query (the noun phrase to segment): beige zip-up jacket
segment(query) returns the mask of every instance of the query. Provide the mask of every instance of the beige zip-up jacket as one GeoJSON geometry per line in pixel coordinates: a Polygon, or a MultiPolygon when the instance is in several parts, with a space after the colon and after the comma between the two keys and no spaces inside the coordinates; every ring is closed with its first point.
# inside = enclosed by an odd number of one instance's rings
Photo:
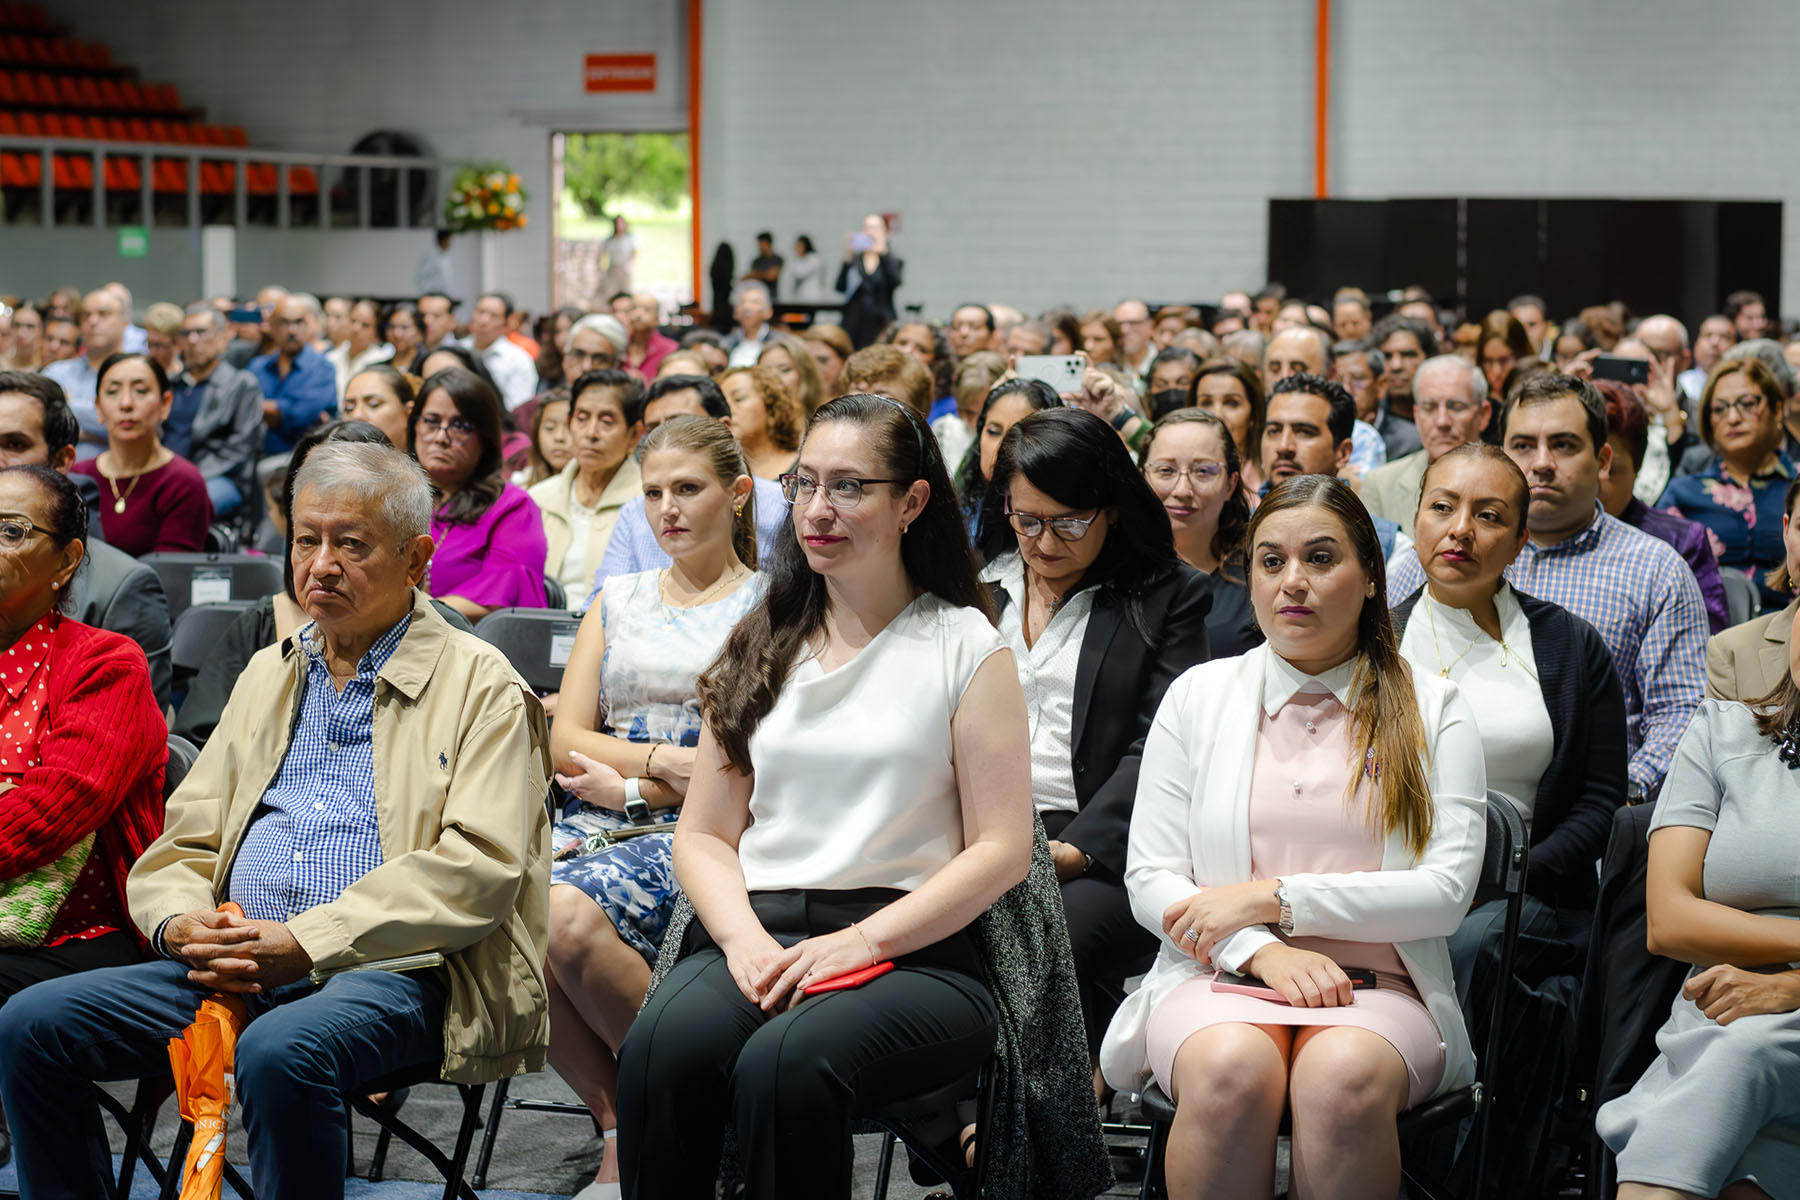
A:
{"type": "MultiPolygon", "coordinates": [[[[549,1025],[544,974],[549,874],[549,824],[545,801],[551,768],[543,708],[498,649],[448,625],[416,591],[411,627],[377,676],[373,715],[374,795],[384,862],[328,902],[297,914],[287,926],[318,967],[325,970],[416,953],[441,951],[448,990],[442,1076],[449,1081],[475,1083],[544,1069],[549,1025]]],[[[284,761],[300,708],[306,667],[304,656],[292,638],[258,652],[244,669],[213,736],[168,804],[164,832],[141,857],[126,882],[131,917],[148,937],[170,916],[213,907],[226,898],[232,865],[254,812],[284,761]]]]}

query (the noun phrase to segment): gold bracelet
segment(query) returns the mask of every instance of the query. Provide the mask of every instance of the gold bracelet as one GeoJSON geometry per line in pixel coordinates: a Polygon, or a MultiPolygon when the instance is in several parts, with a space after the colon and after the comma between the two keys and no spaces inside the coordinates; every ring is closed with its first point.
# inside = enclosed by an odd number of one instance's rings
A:
{"type": "Polygon", "coordinates": [[[644,771],[644,777],[651,778],[651,763],[653,759],[655,749],[659,747],[660,743],[652,743],[646,757],[646,765],[644,771]]]}
{"type": "Polygon", "coordinates": [[[858,932],[864,942],[867,949],[870,955],[870,966],[878,961],[878,956],[875,951],[871,942],[868,938],[866,932],[861,929],[858,923],[853,922],[850,927],[858,932]]]}

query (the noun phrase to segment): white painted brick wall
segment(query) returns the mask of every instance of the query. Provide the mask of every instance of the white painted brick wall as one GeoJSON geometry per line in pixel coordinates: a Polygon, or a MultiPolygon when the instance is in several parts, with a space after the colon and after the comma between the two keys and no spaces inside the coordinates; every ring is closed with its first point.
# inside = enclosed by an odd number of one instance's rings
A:
{"type": "MultiPolygon", "coordinates": [[[[773,228],[784,250],[803,231],[834,261],[845,233],[871,208],[901,211],[909,281],[900,296],[941,315],[962,298],[1002,299],[1023,307],[1111,302],[1125,294],[1201,298],[1261,280],[1268,196],[1311,193],[1313,5],[1303,0],[941,0],[707,0],[704,45],[704,255],[726,237],[746,262],[757,229],[773,228]]],[[[1332,188],[1337,196],[1504,195],[1800,198],[1800,126],[1787,114],[1800,36],[1800,4],[1768,0],[1699,8],[1684,0],[1514,0],[1492,6],[1415,0],[1336,0],[1334,13],[1332,188]]],[[[257,0],[86,0],[52,6],[84,36],[96,37],[264,145],[339,150],[364,131],[386,125],[422,133],[443,155],[501,157],[526,176],[538,220],[503,242],[502,281],[534,308],[548,301],[548,133],[557,127],[681,128],[682,0],[313,0],[298,9],[257,0]],[[589,50],[660,50],[662,89],[652,97],[589,98],[580,93],[580,56],[589,50]]],[[[1800,281],[1800,239],[1789,239],[1783,267],[1790,295],[1800,281]]]]}

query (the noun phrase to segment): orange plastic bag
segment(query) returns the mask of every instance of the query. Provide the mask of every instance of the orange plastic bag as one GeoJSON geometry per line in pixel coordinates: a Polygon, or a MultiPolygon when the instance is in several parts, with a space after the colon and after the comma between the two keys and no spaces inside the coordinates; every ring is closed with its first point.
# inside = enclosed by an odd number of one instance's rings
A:
{"type": "MultiPolygon", "coordinates": [[[[216,993],[201,1004],[194,1021],[179,1038],[170,1039],[169,1050],[180,1114],[194,1129],[186,1161],[179,1200],[220,1200],[225,1159],[226,1115],[234,1098],[235,1080],[233,1065],[236,1040],[249,1019],[245,1005],[235,996],[216,993]]],[[[242,910],[230,901],[219,907],[242,917],[242,910]]]]}

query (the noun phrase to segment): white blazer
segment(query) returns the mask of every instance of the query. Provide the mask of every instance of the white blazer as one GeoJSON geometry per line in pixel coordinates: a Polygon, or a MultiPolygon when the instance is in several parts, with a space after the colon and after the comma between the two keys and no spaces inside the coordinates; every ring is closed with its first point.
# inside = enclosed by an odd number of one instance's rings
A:
{"type": "MultiPolygon", "coordinates": [[[[1129,837],[1126,883],[1135,916],[1162,944],[1156,963],[1112,1019],[1099,1055],[1106,1080],[1121,1091],[1141,1091],[1149,1076],[1145,1037],[1150,1014],[1178,985],[1207,971],[1162,932],[1162,912],[1193,895],[1200,886],[1249,882],[1251,875],[1248,806],[1265,674],[1272,652],[1266,645],[1235,658],[1208,662],[1188,670],[1168,688],[1145,744],[1129,837]]],[[[1433,832],[1423,855],[1414,857],[1399,832],[1389,837],[1380,872],[1284,874],[1296,935],[1394,944],[1445,1044],[1445,1072],[1436,1094],[1469,1085],[1474,1079],[1474,1056],[1458,1005],[1446,940],[1465,917],[1480,872],[1485,844],[1485,772],[1482,748],[1472,711],[1450,681],[1412,671],[1425,732],[1434,809],[1433,832]]],[[[1259,924],[1220,940],[1212,957],[1221,968],[1239,970],[1258,949],[1279,939],[1259,924]]]]}

